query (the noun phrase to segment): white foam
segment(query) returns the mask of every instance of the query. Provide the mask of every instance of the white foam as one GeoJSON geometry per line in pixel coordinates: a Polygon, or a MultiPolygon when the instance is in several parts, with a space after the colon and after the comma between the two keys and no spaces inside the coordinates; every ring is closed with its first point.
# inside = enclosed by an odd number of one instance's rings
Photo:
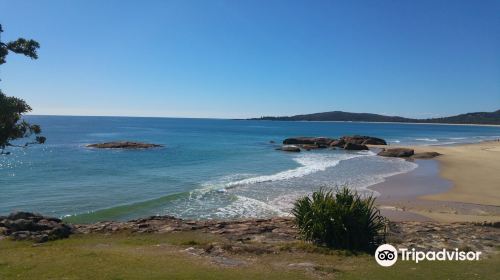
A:
{"type": "Polygon", "coordinates": [[[415,140],[419,141],[423,141],[436,142],[438,141],[438,139],[432,138],[416,138],[415,140]]]}
{"type": "Polygon", "coordinates": [[[239,195],[236,195],[236,200],[226,207],[218,208],[215,215],[221,218],[246,217],[244,218],[256,218],[266,216],[285,216],[290,214],[282,211],[278,208],[259,200],[239,195]]]}
{"type": "Polygon", "coordinates": [[[232,182],[242,180],[243,178],[247,178],[254,175],[254,174],[239,173],[235,174],[227,175],[217,179],[208,181],[203,183],[201,188],[190,191],[189,196],[190,199],[201,199],[205,195],[210,192],[215,191],[220,193],[227,192],[226,187],[232,182]]]}
{"type": "Polygon", "coordinates": [[[277,174],[259,176],[245,179],[228,183],[226,187],[233,187],[237,185],[251,184],[284,180],[302,177],[314,173],[325,170],[330,167],[336,166],[340,161],[366,155],[373,155],[368,152],[361,152],[354,154],[326,154],[310,153],[301,155],[294,158],[295,161],[301,165],[300,167],[276,173],[277,174]]]}
{"type": "Polygon", "coordinates": [[[429,144],[429,146],[433,146],[448,145],[457,144],[461,142],[451,141],[447,141],[449,142],[442,142],[434,144],[429,144]]]}

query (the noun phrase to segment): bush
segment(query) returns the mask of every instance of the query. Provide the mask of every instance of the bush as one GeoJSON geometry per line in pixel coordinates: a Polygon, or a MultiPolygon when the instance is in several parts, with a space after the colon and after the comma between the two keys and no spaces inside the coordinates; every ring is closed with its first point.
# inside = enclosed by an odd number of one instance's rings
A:
{"type": "Polygon", "coordinates": [[[311,197],[306,196],[297,200],[294,205],[292,213],[295,217],[295,221],[298,226],[300,233],[303,239],[319,244],[334,248],[343,249],[369,251],[374,251],[378,245],[384,242],[385,237],[386,219],[381,215],[379,210],[374,205],[375,198],[371,196],[365,198],[361,197],[358,193],[347,188],[347,186],[335,192],[322,189],[313,193],[311,197]]]}

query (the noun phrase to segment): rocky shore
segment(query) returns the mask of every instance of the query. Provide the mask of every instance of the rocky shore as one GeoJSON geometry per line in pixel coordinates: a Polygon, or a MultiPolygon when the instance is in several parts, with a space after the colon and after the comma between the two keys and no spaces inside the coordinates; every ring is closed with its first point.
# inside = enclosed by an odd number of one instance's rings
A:
{"type": "MultiPolygon", "coordinates": [[[[113,233],[124,231],[139,233],[163,233],[199,230],[213,234],[221,235],[230,240],[237,241],[256,241],[264,243],[289,242],[300,239],[292,218],[277,217],[268,219],[253,219],[230,221],[194,221],[184,220],[169,216],[152,216],[152,217],[124,222],[102,222],[85,225],[75,225],[75,231],[82,234],[95,233],[113,233]]],[[[388,222],[387,242],[396,244],[401,247],[414,248],[421,250],[455,249],[455,248],[490,252],[494,252],[500,241],[500,223],[449,223],[427,222],[388,222]]]]}
{"type": "MultiPolygon", "coordinates": [[[[155,216],[123,222],[113,221],[84,224],[67,225],[59,219],[23,212],[19,212],[0,219],[0,236],[9,237],[15,240],[32,240],[36,242],[44,242],[67,237],[71,234],[112,234],[124,232],[140,234],[145,233],[163,233],[197,231],[218,235],[235,242],[255,241],[264,244],[279,244],[297,241],[299,237],[297,230],[292,219],[285,217],[277,217],[266,219],[251,219],[227,221],[208,220],[204,221],[185,220],[169,216],[155,216]]],[[[454,249],[456,248],[486,252],[495,252],[500,240],[500,223],[449,223],[427,222],[411,222],[389,222],[387,229],[387,242],[401,247],[414,248],[421,250],[454,249]]]]}
{"type": "Polygon", "coordinates": [[[61,219],[43,216],[42,215],[28,212],[16,212],[4,217],[0,215],[0,236],[7,236],[15,240],[31,240],[40,243],[52,240],[60,239],[68,237],[69,235],[73,233],[73,228],[69,225],[63,223],[61,219]]]}

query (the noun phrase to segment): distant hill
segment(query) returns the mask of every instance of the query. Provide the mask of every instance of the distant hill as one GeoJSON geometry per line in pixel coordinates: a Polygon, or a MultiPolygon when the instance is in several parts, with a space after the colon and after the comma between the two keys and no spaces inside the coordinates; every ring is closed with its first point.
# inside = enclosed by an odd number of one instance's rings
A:
{"type": "Polygon", "coordinates": [[[309,114],[290,116],[253,118],[252,120],[294,121],[342,121],[365,122],[391,122],[424,123],[436,123],[459,124],[489,124],[500,125],[500,110],[493,112],[479,112],[462,114],[448,117],[424,119],[415,119],[396,116],[389,116],[367,113],[354,113],[337,111],[309,114]]]}

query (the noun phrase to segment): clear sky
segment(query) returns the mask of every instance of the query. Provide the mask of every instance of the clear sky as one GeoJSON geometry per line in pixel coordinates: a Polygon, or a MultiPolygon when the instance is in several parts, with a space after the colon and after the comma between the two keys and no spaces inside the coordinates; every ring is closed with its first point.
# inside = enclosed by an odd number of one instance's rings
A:
{"type": "Polygon", "coordinates": [[[0,23],[4,26],[3,41],[23,36],[40,41],[39,60],[10,56],[0,70],[0,87],[6,94],[22,97],[32,105],[35,114],[157,116],[238,118],[268,115],[287,115],[338,110],[419,117],[441,116],[476,111],[491,111],[500,109],[500,0],[464,1],[453,0],[383,1],[339,1],[243,0],[221,1],[214,0],[144,1],[56,1],[0,0],[0,23]]]}

